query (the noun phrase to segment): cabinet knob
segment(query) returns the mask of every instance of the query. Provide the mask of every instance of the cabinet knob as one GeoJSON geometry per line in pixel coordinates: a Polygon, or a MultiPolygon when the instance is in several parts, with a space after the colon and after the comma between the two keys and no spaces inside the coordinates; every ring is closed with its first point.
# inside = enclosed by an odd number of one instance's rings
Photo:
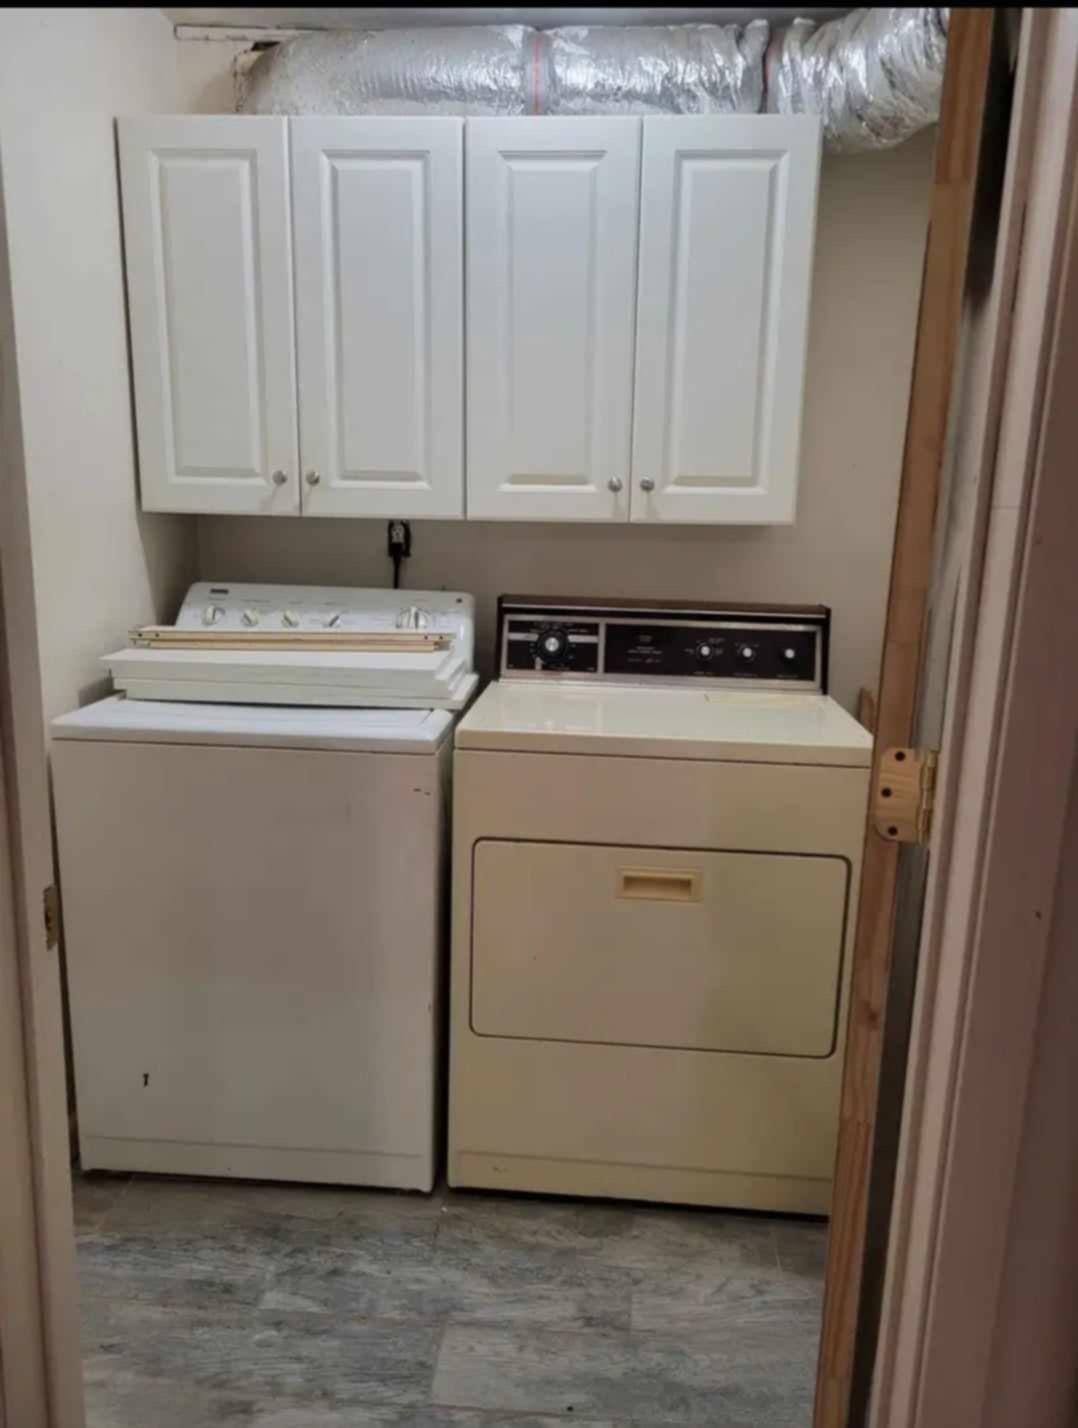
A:
{"type": "Polygon", "coordinates": [[[655,481],[651,478],[645,477],[640,480],[640,486],[643,491],[650,493],[655,489],[655,481]]]}
{"type": "Polygon", "coordinates": [[[623,482],[620,477],[614,476],[609,479],[607,484],[610,491],[616,494],[620,492],[623,488],[623,482]]]}
{"type": "Polygon", "coordinates": [[[318,472],[314,470],[311,470],[306,473],[305,478],[308,485],[312,487],[318,485],[321,479],[318,472]]]}
{"type": "Polygon", "coordinates": [[[286,473],[282,470],[275,470],[272,474],[272,481],[275,486],[280,487],[286,484],[288,479],[286,473]]]}

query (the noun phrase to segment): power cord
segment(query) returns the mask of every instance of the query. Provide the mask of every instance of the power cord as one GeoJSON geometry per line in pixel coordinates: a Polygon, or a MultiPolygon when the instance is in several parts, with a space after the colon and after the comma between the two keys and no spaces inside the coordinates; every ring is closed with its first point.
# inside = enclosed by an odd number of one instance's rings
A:
{"type": "Polygon", "coordinates": [[[393,589],[400,588],[401,569],[403,560],[410,557],[412,542],[410,522],[402,520],[390,520],[388,526],[387,550],[393,564],[393,589]]]}

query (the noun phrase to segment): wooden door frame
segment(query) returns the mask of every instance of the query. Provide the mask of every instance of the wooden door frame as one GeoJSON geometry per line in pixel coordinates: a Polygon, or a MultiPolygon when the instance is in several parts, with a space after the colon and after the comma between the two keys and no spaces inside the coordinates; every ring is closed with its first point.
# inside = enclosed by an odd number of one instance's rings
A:
{"type": "MultiPolygon", "coordinates": [[[[1057,33],[1064,11],[1026,11],[1023,26],[997,252],[992,343],[983,360],[983,447],[968,456],[978,464],[973,549],[959,601],[924,925],[886,1286],[870,1416],[873,1428],[979,1424],[1002,1267],[1007,1186],[1014,1184],[1030,1058],[1030,1008],[1044,956],[1000,962],[999,936],[1015,930],[1005,891],[1011,884],[1001,857],[993,888],[1005,896],[987,922],[982,914],[989,892],[979,854],[1005,831],[992,823],[1001,797],[1020,807],[1021,788],[1005,785],[1006,770],[1021,761],[1028,781],[1034,766],[1057,793],[1032,837],[1027,817],[1007,829],[1017,842],[1006,853],[1038,888],[1038,923],[1047,931],[1068,783],[1059,786],[1060,741],[1033,739],[1029,698],[1038,670],[1024,672],[1022,725],[1014,699],[1015,630],[1027,619],[1032,646],[1044,648],[1044,605],[1018,609],[1014,597],[1020,573],[1038,571],[1049,554],[1045,532],[1023,554],[1016,513],[1028,494],[1038,442],[1039,402],[1052,335],[1058,255],[1068,217],[1075,142],[1075,47],[1057,33]],[[1025,747],[1008,743],[1022,727],[1025,747]]],[[[953,11],[881,675],[877,751],[912,743],[933,556],[933,528],[947,443],[989,57],[991,11],[953,11]]],[[[814,1428],[852,1428],[851,1393],[862,1291],[866,1220],[896,909],[899,850],[873,832],[867,833],[814,1428]]],[[[1040,491],[1048,506],[1063,499],[1049,483],[1049,471],[1040,491]]]]}
{"type": "MultiPolygon", "coordinates": [[[[948,432],[950,398],[957,361],[980,146],[995,13],[987,8],[951,11],[925,258],[878,691],[873,786],[883,750],[912,745],[929,593],[932,584],[934,531],[948,432]]],[[[900,848],[874,831],[870,798],[855,943],[815,1406],[814,1428],[848,1428],[862,1293],[868,1207],[895,925],[900,848]]]]}
{"type": "MultiPolygon", "coordinates": [[[[29,1090],[24,1046],[12,834],[8,794],[9,762],[6,736],[0,743],[0,1168],[0,1318],[0,1428],[7,1424],[45,1427],[48,1421],[44,1329],[42,1321],[42,1290],[37,1251],[38,1237],[31,1146],[29,1090]]],[[[3,606],[0,600],[0,668],[6,669],[2,622],[3,606]]],[[[7,734],[7,718],[4,710],[3,735],[7,734]]]]}
{"type": "Polygon", "coordinates": [[[43,898],[54,879],[42,685],[39,655],[25,450],[22,431],[15,321],[12,299],[3,184],[3,149],[0,141],[0,724],[5,836],[0,845],[0,983],[7,1011],[20,1014],[18,1031],[0,1014],[0,1055],[11,1080],[0,1093],[0,1154],[16,1156],[22,1193],[17,1222],[3,1226],[6,1271],[7,1229],[18,1230],[24,1254],[32,1249],[35,1271],[23,1265],[21,1282],[27,1296],[15,1318],[0,1311],[0,1334],[5,1400],[22,1406],[7,1416],[11,1428],[82,1428],[84,1420],[59,950],[46,935],[43,898]]]}
{"type": "MultiPolygon", "coordinates": [[[[974,1424],[1018,1421],[989,1386],[997,1325],[1019,1314],[1031,1326],[1042,1316],[1044,1343],[1050,1343],[1052,1305],[1041,1296],[1018,1302],[1003,1275],[1032,1082],[1074,767],[1078,708],[1078,663],[1057,655],[1078,646],[1078,567],[1071,547],[1078,511],[1073,465],[1078,419],[1073,393],[1078,354],[1078,15],[1060,9],[1026,13],[1031,61],[1024,94],[1016,96],[1034,128],[1009,360],[1004,388],[977,624],[966,697],[946,736],[954,761],[939,812],[948,847],[928,891],[913,1034],[871,1422],[874,1428],[908,1428],[942,1421],[974,1424]]],[[[1078,1257],[1078,1242],[1057,1245],[1057,1254],[1078,1257]]]]}

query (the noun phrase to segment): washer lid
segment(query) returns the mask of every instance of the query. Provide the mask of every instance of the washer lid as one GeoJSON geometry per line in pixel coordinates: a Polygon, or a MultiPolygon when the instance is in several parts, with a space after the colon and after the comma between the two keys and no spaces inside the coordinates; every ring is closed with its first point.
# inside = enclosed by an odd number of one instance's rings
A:
{"type": "Polygon", "coordinates": [[[453,715],[444,709],[326,708],[186,703],[111,697],[53,720],[51,730],[54,739],[291,747],[355,751],[431,753],[441,742],[452,725],[453,715]]]}
{"type": "Polygon", "coordinates": [[[872,736],[830,697],[818,694],[704,689],[636,688],[579,684],[569,687],[498,681],[491,684],[457,726],[455,741],[458,748],[529,752],[556,752],[863,767],[871,764],[872,736]]]}

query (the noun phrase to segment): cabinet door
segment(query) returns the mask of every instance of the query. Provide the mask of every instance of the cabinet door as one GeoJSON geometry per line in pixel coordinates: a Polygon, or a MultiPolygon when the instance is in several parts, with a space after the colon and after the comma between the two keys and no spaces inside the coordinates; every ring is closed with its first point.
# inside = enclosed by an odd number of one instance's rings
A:
{"type": "Polygon", "coordinates": [[[305,514],[371,516],[461,516],[463,508],[462,120],[448,117],[364,118],[329,117],[291,120],[301,454],[304,476],[302,497],[305,514]]]}
{"type": "Polygon", "coordinates": [[[624,519],[628,509],[635,270],[638,215],[640,121],[632,118],[557,118],[470,119],[467,123],[467,229],[468,515],[476,519],[624,519]]]}
{"type": "Polygon", "coordinates": [[[118,121],[127,276],[142,505],[145,509],[196,512],[293,514],[299,510],[286,120],[273,116],[154,117],[118,121]]]}
{"type": "Polygon", "coordinates": [[[644,119],[631,519],[682,522],[787,523],[794,519],[821,135],[815,117],[766,115],[644,119]]]}

